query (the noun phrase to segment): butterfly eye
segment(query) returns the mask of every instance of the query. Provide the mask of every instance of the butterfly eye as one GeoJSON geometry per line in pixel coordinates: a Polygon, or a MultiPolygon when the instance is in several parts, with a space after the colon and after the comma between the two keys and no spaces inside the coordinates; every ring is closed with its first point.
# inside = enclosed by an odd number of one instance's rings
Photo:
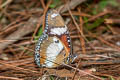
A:
{"type": "Polygon", "coordinates": [[[59,40],[56,40],[55,43],[59,43],[59,40]]]}

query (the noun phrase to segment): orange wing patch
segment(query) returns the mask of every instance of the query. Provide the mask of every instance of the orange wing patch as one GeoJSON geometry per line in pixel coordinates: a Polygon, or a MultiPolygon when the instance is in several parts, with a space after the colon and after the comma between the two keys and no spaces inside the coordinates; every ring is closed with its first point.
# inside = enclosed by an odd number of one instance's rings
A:
{"type": "Polygon", "coordinates": [[[67,35],[62,35],[60,38],[60,39],[64,46],[67,53],[66,52],[66,56],[69,56],[70,52],[70,49],[69,44],[67,40],[67,35]]]}

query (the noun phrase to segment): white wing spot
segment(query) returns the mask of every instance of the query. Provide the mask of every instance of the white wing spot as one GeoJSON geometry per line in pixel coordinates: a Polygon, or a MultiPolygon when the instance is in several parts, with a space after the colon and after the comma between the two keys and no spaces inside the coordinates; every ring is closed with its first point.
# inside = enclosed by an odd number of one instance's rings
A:
{"type": "Polygon", "coordinates": [[[67,30],[67,26],[63,27],[65,28],[54,28],[50,30],[50,34],[59,35],[60,35],[64,34],[67,30]]]}
{"type": "Polygon", "coordinates": [[[60,14],[53,13],[51,16],[51,18],[53,18],[59,15],[60,14]]]}

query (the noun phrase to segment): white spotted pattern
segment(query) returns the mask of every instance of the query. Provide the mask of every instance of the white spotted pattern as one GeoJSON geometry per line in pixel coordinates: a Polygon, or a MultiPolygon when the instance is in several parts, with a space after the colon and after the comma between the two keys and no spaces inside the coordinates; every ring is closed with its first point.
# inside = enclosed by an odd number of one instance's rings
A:
{"type": "Polygon", "coordinates": [[[55,36],[53,39],[53,43],[50,44],[47,49],[46,54],[47,57],[45,62],[46,66],[50,68],[51,67],[52,67],[56,58],[63,49],[64,47],[60,41],[59,42],[59,38],[58,40],[55,36]]]}

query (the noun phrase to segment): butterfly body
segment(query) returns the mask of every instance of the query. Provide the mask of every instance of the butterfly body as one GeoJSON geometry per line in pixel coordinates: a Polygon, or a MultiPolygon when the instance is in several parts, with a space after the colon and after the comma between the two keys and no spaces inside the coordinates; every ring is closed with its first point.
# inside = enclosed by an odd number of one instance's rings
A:
{"type": "Polygon", "coordinates": [[[62,63],[69,64],[70,62],[70,60],[69,59],[72,53],[71,39],[70,38],[68,29],[64,22],[64,21],[58,12],[54,10],[50,10],[52,11],[48,11],[46,15],[45,28],[43,33],[41,37],[40,37],[35,49],[35,60],[36,64],[40,67],[43,67],[52,68],[60,66],[62,63]]]}

